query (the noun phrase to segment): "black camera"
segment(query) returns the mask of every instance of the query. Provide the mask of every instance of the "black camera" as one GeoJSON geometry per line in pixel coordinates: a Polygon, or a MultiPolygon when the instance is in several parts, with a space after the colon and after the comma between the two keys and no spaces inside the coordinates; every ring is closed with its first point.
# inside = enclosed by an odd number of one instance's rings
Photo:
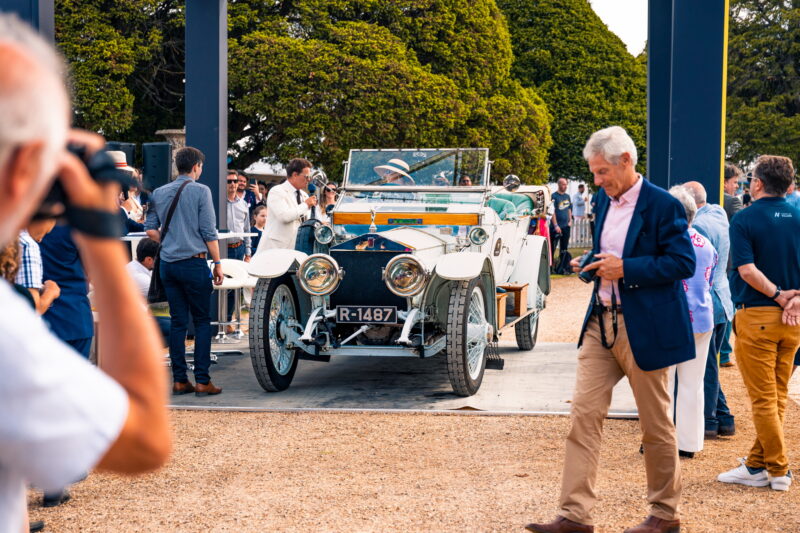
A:
{"type": "MultiPolygon", "coordinates": [[[[86,146],[72,144],[67,147],[68,151],[77,157],[83,162],[92,178],[97,182],[102,183],[115,182],[120,184],[123,191],[127,191],[131,186],[135,184],[135,180],[128,173],[117,168],[115,162],[107,153],[105,149],[98,151],[91,155],[87,154],[86,146]]],[[[58,176],[33,217],[35,219],[57,218],[64,215],[69,205],[69,200],[58,176]]]]}
{"type": "MultiPolygon", "coordinates": [[[[581,270],[588,265],[600,259],[594,257],[594,253],[590,251],[584,254],[581,259],[579,266],[581,270]]],[[[579,272],[578,276],[582,281],[586,283],[590,283],[594,281],[597,274],[595,269],[589,271],[583,272],[579,272]]]]}

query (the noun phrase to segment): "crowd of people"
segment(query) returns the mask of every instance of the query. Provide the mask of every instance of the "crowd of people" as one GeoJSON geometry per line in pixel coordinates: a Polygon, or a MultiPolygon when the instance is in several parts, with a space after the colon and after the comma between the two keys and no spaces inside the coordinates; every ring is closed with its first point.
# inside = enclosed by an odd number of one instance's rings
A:
{"type": "MultiPolygon", "coordinates": [[[[0,304],[12,321],[0,321],[0,357],[7,382],[0,395],[0,531],[16,532],[41,528],[27,523],[25,489],[35,485],[54,506],[70,497],[63,489],[96,468],[129,475],[154,470],[165,462],[172,446],[163,391],[168,389],[161,356],[163,341],[169,346],[173,394],[217,395],[223,392],[210,379],[211,301],[213,285],[223,283],[222,254],[244,262],[265,249],[292,248],[299,227],[311,217],[327,221],[327,207],[336,202],[337,186],[327,183],[319,196],[308,193],[312,163],[300,158],[287,162],[285,182],[270,188],[233,169],[226,174],[227,228],[242,238],[228,239],[222,251],[211,189],[199,182],[205,158],[200,150],[186,146],[174,155],[178,178],[150,192],[121,152],[108,152],[116,167],[135,179],[123,192],[118,183],[93,180],[85,161],[63,147],[78,144],[89,157],[104,150],[101,136],[68,128],[70,109],[63,60],[36,33],[12,16],[0,16],[0,192],[0,268],[7,283],[0,283],[0,304]],[[63,224],[39,208],[56,176],[64,191],[63,224]],[[133,227],[147,232],[130,258],[118,238],[133,227]],[[195,339],[193,381],[184,355],[190,325],[195,339]],[[163,285],[165,300],[152,302],[155,279],[163,285]],[[97,366],[86,363],[96,344],[97,366]],[[93,309],[102,317],[95,328],[93,309]],[[152,313],[142,312],[149,299],[152,313]]],[[[650,515],[628,533],[676,532],[680,529],[681,457],[690,458],[703,449],[705,440],[736,433],[735,422],[719,382],[719,366],[732,330],[735,334],[733,352],[750,399],[757,438],[739,466],[719,474],[717,481],[787,491],[792,483],[783,430],[789,379],[800,360],[800,196],[794,189],[795,170],[789,158],[764,154],[754,163],[744,198],[735,197],[742,173],[733,165],[726,166],[724,206],[709,203],[703,184],[691,181],[664,191],[636,173],[637,148],[624,129],[614,126],[592,134],[583,152],[598,191],[590,199],[583,190],[571,198],[562,179],[553,195],[552,239],[565,252],[573,219],[594,217],[592,255],[571,261],[572,270],[593,278],[594,288],[580,333],[577,376],[556,521],[525,526],[538,533],[592,532],[602,428],[615,384],[626,375],[638,406],[650,515]]]]}
{"type": "MultiPolygon", "coordinates": [[[[603,421],[607,414],[614,385],[624,376],[628,377],[639,412],[650,512],[645,520],[625,533],[677,533],[680,529],[681,457],[690,458],[703,449],[704,440],[735,434],[735,424],[719,382],[719,354],[732,328],[736,336],[733,352],[750,399],[757,439],[740,465],[717,476],[719,482],[786,491],[792,484],[783,429],[789,379],[800,358],[800,211],[794,205],[793,183],[797,175],[790,159],[766,154],[758,158],[749,177],[750,204],[734,196],[742,172],[733,165],[726,165],[724,207],[709,203],[703,185],[693,180],[665,191],[651,184],[635,171],[637,156],[635,144],[622,127],[612,127],[593,133],[583,151],[598,190],[592,199],[596,224],[591,255],[571,261],[572,271],[594,277],[594,288],[580,335],[577,374],[557,518],[549,523],[530,523],[525,529],[540,533],[594,532],[592,512],[598,496],[595,491],[603,421]]],[[[558,204],[569,203],[564,182],[553,196],[558,204]]],[[[554,227],[564,225],[556,204],[554,227]]]]}

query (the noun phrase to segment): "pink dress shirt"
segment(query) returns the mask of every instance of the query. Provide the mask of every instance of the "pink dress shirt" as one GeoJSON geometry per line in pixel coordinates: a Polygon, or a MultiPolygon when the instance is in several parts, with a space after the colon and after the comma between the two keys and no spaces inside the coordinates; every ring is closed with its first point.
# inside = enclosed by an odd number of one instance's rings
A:
{"type": "MultiPolygon", "coordinates": [[[[617,199],[610,198],[610,204],[606,215],[601,234],[600,247],[600,252],[614,255],[621,258],[627,234],[642,186],[642,178],[640,174],[634,185],[617,199]]],[[[604,305],[611,305],[612,284],[617,297],[618,305],[620,301],[618,281],[601,280],[599,295],[604,305]]]]}

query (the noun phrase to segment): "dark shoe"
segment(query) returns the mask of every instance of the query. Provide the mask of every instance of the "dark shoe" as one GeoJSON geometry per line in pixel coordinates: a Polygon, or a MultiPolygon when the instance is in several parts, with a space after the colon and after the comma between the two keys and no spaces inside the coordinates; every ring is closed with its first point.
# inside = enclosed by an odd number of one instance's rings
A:
{"type": "Polygon", "coordinates": [[[704,439],[706,440],[710,440],[717,439],[719,432],[718,430],[712,430],[706,429],[704,432],[704,439]]]}
{"type": "Polygon", "coordinates": [[[529,524],[525,526],[525,530],[537,533],[593,533],[594,527],[590,525],[586,525],[574,522],[561,516],[559,516],[552,522],[545,524],[529,524]]]}
{"type": "Polygon", "coordinates": [[[72,498],[67,488],[62,491],[57,493],[47,494],[46,492],[43,497],[43,507],[55,507],[67,502],[72,498]]]}
{"type": "Polygon", "coordinates": [[[720,364],[720,367],[731,367],[735,366],[733,362],[728,361],[720,364]]]}
{"type": "Polygon", "coordinates": [[[189,380],[184,382],[174,382],[172,389],[172,395],[182,395],[191,393],[195,392],[195,388],[189,380]]]}
{"type": "Polygon", "coordinates": [[[640,444],[639,453],[643,455],[644,453],[644,449],[643,444],[640,444]]]}
{"type": "Polygon", "coordinates": [[[222,389],[213,385],[210,381],[208,384],[197,383],[194,389],[196,396],[203,396],[220,394],[222,391],[222,389]]]}
{"type": "Polygon", "coordinates": [[[735,429],[735,425],[731,425],[729,426],[720,426],[718,431],[718,435],[721,436],[734,436],[736,433],[735,429]]]}
{"type": "Polygon", "coordinates": [[[680,449],[678,453],[679,457],[690,458],[694,458],[695,452],[690,452],[681,450],[680,449]]]}
{"type": "Polygon", "coordinates": [[[650,514],[645,521],[635,527],[626,529],[623,533],[680,533],[680,520],[663,520],[650,514]]]}
{"type": "Polygon", "coordinates": [[[29,530],[31,533],[38,532],[44,530],[45,525],[44,521],[39,520],[37,521],[33,521],[29,522],[29,530]]]}

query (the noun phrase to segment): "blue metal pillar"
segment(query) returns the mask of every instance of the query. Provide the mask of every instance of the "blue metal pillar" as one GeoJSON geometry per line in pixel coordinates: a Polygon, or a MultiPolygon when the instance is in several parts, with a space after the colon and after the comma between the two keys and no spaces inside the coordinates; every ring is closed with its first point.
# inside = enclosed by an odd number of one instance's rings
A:
{"type": "Polygon", "coordinates": [[[21,19],[26,21],[39,31],[41,34],[51,42],[55,42],[54,9],[54,0],[0,0],[0,11],[11,12],[17,13],[21,19]]]}
{"type": "Polygon", "coordinates": [[[648,175],[653,182],[663,187],[694,180],[704,184],[710,202],[721,204],[725,149],[725,102],[727,70],[727,35],[729,7],[729,0],[650,0],[649,24],[651,53],[649,57],[648,90],[648,164],[648,175]]]}
{"type": "Polygon", "coordinates": [[[227,67],[227,0],[192,0],[186,3],[186,31],[185,36],[186,68],[185,100],[187,145],[200,149],[206,157],[200,181],[210,187],[217,208],[218,228],[227,229],[225,184],[227,161],[227,112],[228,108],[227,67]]]}

